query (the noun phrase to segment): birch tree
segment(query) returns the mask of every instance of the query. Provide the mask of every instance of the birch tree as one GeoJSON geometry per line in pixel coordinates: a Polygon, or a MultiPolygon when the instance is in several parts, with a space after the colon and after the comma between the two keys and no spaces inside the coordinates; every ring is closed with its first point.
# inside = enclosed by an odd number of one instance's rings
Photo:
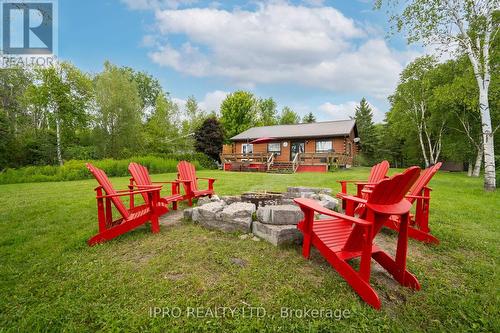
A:
{"type": "Polygon", "coordinates": [[[40,67],[35,69],[35,79],[33,85],[28,88],[28,98],[34,107],[43,110],[44,116],[50,120],[49,122],[54,124],[56,136],[56,146],[58,164],[63,165],[63,131],[68,135],[74,134],[74,129],[85,125],[87,121],[87,116],[86,107],[90,100],[92,95],[92,87],[90,78],[75,67],[68,63],[57,63],[50,67],[44,68],[40,67]]]}
{"type": "Polygon", "coordinates": [[[391,97],[392,107],[392,112],[405,114],[407,119],[412,123],[415,128],[423,159],[426,167],[437,163],[441,153],[442,143],[442,138],[445,127],[446,119],[445,115],[438,115],[432,112],[429,104],[434,86],[431,78],[436,62],[432,57],[426,56],[417,59],[413,62],[409,64],[401,74],[400,81],[395,94],[391,97]]]}
{"type": "Polygon", "coordinates": [[[483,151],[485,167],[484,188],[489,191],[495,190],[496,186],[494,147],[494,130],[492,125],[488,94],[492,73],[491,54],[493,42],[499,27],[497,18],[500,0],[413,0],[405,2],[402,12],[397,11],[400,7],[400,0],[376,0],[376,8],[381,8],[385,2],[392,13],[391,20],[396,31],[401,32],[404,28],[407,32],[407,38],[410,43],[420,41],[427,45],[438,45],[450,49],[457,48],[467,55],[473,68],[475,77],[479,90],[479,104],[483,142],[483,151]]]}

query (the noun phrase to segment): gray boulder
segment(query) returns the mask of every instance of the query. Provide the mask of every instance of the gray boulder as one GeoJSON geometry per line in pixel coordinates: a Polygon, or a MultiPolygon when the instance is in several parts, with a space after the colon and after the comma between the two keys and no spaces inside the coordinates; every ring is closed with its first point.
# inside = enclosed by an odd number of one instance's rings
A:
{"type": "Polygon", "coordinates": [[[201,206],[193,208],[192,216],[192,220],[199,223],[204,226],[212,228],[217,228],[218,224],[222,221],[222,211],[226,205],[221,201],[217,201],[219,202],[214,202],[205,204],[201,206]]]}
{"type": "MultiPolygon", "coordinates": [[[[301,187],[287,187],[287,192],[291,194],[312,192],[318,194],[326,194],[330,195],[332,194],[332,190],[327,188],[321,188],[301,187]]],[[[297,197],[304,197],[301,195],[297,195],[299,196],[294,196],[297,197]]]]}
{"type": "Polygon", "coordinates": [[[273,225],[257,222],[252,223],[252,232],[257,236],[267,241],[276,246],[293,243],[300,244],[303,237],[301,232],[297,229],[296,225],[273,225]]]}
{"type": "Polygon", "coordinates": [[[304,214],[298,206],[292,205],[280,205],[276,206],[271,206],[259,207],[257,213],[257,217],[260,222],[265,224],[280,225],[295,225],[299,222],[304,218],[304,214]]]}
{"type": "Polygon", "coordinates": [[[251,231],[252,216],[255,211],[255,207],[252,203],[248,203],[236,202],[224,208],[222,212],[222,223],[219,224],[219,229],[228,232],[232,232],[239,231],[247,233],[251,231]]]}
{"type": "Polygon", "coordinates": [[[183,214],[183,218],[187,220],[192,220],[193,210],[193,208],[186,208],[185,210],[184,208],[183,214]]]}
{"type": "Polygon", "coordinates": [[[209,203],[214,202],[218,202],[222,200],[216,195],[212,195],[212,197],[210,198],[207,196],[199,198],[197,202],[197,206],[202,206],[209,203]]]}
{"type": "Polygon", "coordinates": [[[329,195],[325,194],[319,194],[319,200],[320,200],[319,204],[322,206],[331,210],[335,210],[338,206],[339,204],[337,199],[329,195]]]}
{"type": "Polygon", "coordinates": [[[241,202],[241,197],[239,196],[223,196],[219,198],[226,203],[228,205],[230,205],[236,202],[241,202]]]}

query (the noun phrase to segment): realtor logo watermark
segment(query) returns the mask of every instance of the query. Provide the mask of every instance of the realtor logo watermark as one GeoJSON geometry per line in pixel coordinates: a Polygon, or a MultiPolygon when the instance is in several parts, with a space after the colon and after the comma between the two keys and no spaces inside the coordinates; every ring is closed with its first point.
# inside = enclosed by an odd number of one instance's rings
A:
{"type": "Polygon", "coordinates": [[[0,15],[2,22],[0,26],[1,32],[1,57],[0,68],[5,68],[19,66],[28,66],[32,65],[49,66],[55,62],[57,56],[58,36],[58,24],[57,0],[0,0],[0,15]]]}

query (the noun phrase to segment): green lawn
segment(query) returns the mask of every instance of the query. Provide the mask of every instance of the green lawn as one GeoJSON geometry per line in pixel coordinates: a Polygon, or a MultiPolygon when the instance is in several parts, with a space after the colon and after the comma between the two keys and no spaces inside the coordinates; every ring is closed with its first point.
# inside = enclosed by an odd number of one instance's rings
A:
{"type": "MultiPolygon", "coordinates": [[[[373,276],[372,281],[383,302],[381,312],[366,305],[336,272],[315,251],[310,262],[300,256],[300,246],[277,248],[263,241],[242,240],[236,235],[210,231],[189,222],[163,228],[159,234],[151,234],[148,228],[141,228],[103,245],[90,248],[84,242],[97,231],[96,206],[94,196],[95,180],[65,182],[0,185],[0,331],[94,331],[98,330],[131,331],[246,331],[269,330],[287,332],[299,330],[318,331],[375,330],[416,331],[421,330],[446,331],[500,331],[499,270],[500,193],[483,193],[482,180],[468,178],[462,174],[439,173],[432,182],[431,229],[442,242],[438,247],[410,241],[408,269],[417,276],[423,288],[417,293],[390,282],[383,274],[373,276]],[[281,318],[281,307],[300,309],[349,310],[348,318],[281,318]],[[186,308],[202,307],[202,311],[222,306],[238,308],[239,314],[223,318],[204,316],[196,318],[186,316],[186,308]],[[164,316],[150,317],[150,307],[179,308],[184,311],[180,317],[164,316]],[[249,306],[264,308],[267,313],[264,317],[249,317],[249,306]],[[247,264],[243,267],[233,264],[231,258],[243,259],[247,264]]],[[[215,176],[219,180],[215,183],[217,194],[235,194],[250,190],[282,190],[294,185],[329,187],[338,190],[337,179],[366,178],[369,168],[324,174],[273,175],[208,171],[200,172],[200,176],[215,176]]],[[[123,189],[128,182],[128,178],[113,178],[113,183],[123,189]]],[[[173,174],[154,175],[155,180],[175,178],[173,174]]],[[[257,308],[252,314],[261,315],[264,310],[257,308]]]]}

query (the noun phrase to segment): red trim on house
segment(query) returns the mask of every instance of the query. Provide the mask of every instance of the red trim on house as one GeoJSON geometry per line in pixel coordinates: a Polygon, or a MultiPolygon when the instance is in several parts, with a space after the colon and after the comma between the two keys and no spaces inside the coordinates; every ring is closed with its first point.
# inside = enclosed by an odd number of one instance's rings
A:
{"type": "Polygon", "coordinates": [[[327,172],[328,170],[328,165],[324,164],[326,165],[299,165],[296,172],[327,172]]]}

